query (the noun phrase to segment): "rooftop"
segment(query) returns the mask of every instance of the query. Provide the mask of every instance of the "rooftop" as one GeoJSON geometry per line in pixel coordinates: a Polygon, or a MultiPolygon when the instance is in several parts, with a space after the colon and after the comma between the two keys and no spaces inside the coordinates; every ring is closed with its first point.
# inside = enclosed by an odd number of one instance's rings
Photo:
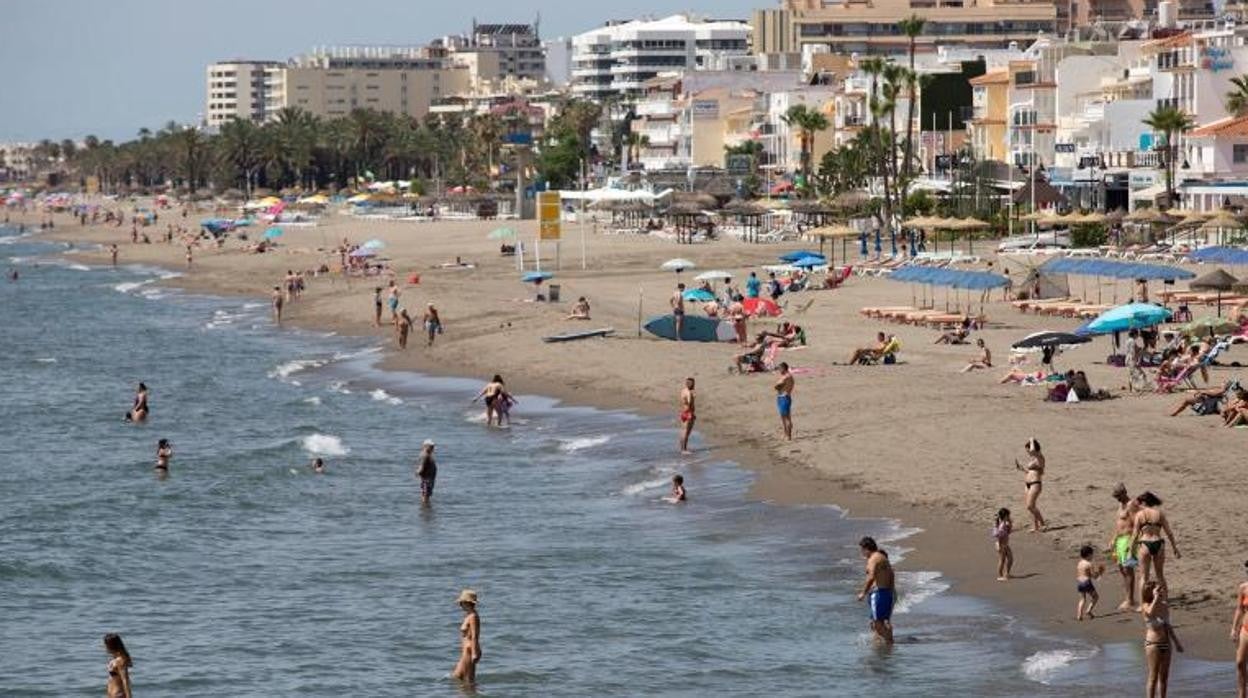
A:
{"type": "Polygon", "coordinates": [[[1228,117],[1199,127],[1189,132],[1189,137],[1243,136],[1248,136],[1248,115],[1228,117]]]}

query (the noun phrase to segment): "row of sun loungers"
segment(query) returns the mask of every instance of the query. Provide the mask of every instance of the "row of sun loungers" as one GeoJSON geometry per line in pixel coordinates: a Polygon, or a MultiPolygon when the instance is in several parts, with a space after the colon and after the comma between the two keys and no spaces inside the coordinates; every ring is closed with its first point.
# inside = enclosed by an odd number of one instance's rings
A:
{"type": "MultiPolygon", "coordinates": [[[[924,325],[937,328],[959,326],[969,317],[961,313],[954,313],[933,309],[919,309],[908,306],[892,306],[890,307],[867,307],[860,309],[860,314],[869,318],[916,325],[924,325]]],[[[981,325],[987,320],[984,316],[971,318],[981,325]]]]}
{"type": "Polygon", "coordinates": [[[1078,298],[1069,297],[1052,299],[1014,301],[1010,303],[1023,314],[1029,312],[1040,315],[1075,318],[1093,318],[1114,307],[1113,305],[1087,303],[1078,298]]]}

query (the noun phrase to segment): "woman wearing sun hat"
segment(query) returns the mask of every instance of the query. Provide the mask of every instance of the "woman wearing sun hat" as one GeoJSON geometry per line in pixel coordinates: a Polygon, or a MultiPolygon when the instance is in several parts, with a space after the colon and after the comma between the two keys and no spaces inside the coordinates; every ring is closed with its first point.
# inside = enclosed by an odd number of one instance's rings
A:
{"type": "Polygon", "coordinates": [[[469,589],[463,589],[456,600],[458,604],[466,615],[460,626],[461,638],[461,655],[452,675],[455,678],[470,684],[475,683],[476,667],[481,658],[480,633],[480,622],[477,610],[477,593],[469,589]]]}

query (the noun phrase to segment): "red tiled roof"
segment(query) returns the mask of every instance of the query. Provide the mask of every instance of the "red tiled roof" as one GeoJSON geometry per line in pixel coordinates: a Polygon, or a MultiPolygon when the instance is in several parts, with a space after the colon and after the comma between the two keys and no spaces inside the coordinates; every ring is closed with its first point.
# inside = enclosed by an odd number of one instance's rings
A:
{"type": "Polygon", "coordinates": [[[1189,132],[1189,136],[1194,137],[1225,136],[1248,136],[1248,115],[1244,116],[1228,117],[1196,128],[1189,132]]]}

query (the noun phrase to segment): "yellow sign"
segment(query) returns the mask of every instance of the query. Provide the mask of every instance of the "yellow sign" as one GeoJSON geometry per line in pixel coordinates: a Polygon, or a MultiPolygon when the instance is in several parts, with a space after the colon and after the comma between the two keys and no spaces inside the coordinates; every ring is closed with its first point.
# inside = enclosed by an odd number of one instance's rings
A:
{"type": "Polygon", "coordinates": [[[561,240],[561,218],[560,195],[556,190],[537,193],[537,201],[539,224],[539,240],[561,240]]]}
{"type": "Polygon", "coordinates": [[[86,193],[89,195],[94,195],[99,193],[99,178],[96,176],[88,176],[86,179],[86,193]]]}

